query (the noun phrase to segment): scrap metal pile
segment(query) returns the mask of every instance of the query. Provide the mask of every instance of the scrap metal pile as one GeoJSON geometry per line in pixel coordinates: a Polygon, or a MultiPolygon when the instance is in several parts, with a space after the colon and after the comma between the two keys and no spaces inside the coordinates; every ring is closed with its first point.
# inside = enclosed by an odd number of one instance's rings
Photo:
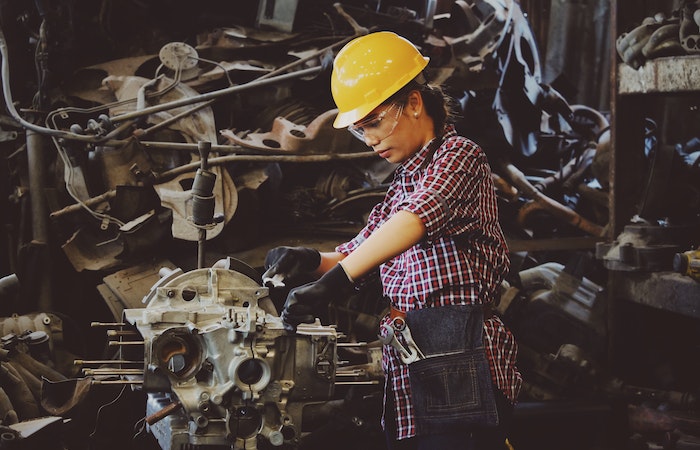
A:
{"type": "MultiPolygon", "coordinates": [[[[10,398],[2,403],[2,428],[33,449],[32,435],[20,433],[22,425],[44,417],[73,417],[91,386],[115,384],[146,395],[142,424],[162,449],[217,448],[315,448],[324,436],[362,433],[369,447],[376,443],[381,385],[375,330],[386,305],[371,281],[347,302],[335,303],[316,323],[294,336],[284,331],[277,316],[280,304],[259,281],[260,255],[276,241],[324,237],[336,243],[358,231],[370,207],[380,199],[394,169],[345,131],[331,127],[335,112],[328,80],[334,53],[354,37],[375,30],[392,30],[412,40],[430,60],[427,75],[462,105],[457,129],[483,146],[494,171],[503,223],[515,261],[497,309],[519,338],[525,383],[522,401],[607,396],[611,384],[605,375],[605,277],[591,255],[595,244],[603,238],[608,215],[610,140],[607,115],[590,107],[570,103],[542,80],[540,56],[524,13],[514,0],[483,0],[331,3],[316,0],[281,2],[134,2],[0,2],[0,45],[6,114],[0,117],[3,160],[3,220],[9,236],[3,248],[2,314],[10,317],[64,311],[80,334],[90,322],[104,320],[110,339],[102,356],[66,347],[46,332],[51,351],[42,363],[56,372],[41,389],[13,397],[8,380],[36,387],[36,381],[13,375],[14,357],[30,358],[37,321],[16,321],[3,334],[3,387],[10,398]],[[106,319],[74,314],[94,310],[96,301],[112,316],[106,319]],[[222,268],[208,269],[219,256],[244,255],[222,268]]],[[[33,427],[52,438],[61,435],[53,421],[33,427]]]]}

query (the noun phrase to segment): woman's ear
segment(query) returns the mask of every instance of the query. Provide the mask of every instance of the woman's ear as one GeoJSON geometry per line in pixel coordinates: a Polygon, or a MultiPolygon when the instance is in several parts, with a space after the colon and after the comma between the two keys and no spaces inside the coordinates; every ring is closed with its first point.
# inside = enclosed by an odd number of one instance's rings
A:
{"type": "Polygon", "coordinates": [[[421,94],[416,90],[412,90],[409,94],[407,98],[407,103],[406,107],[408,110],[409,115],[417,118],[423,111],[423,102],[421,94]]]}

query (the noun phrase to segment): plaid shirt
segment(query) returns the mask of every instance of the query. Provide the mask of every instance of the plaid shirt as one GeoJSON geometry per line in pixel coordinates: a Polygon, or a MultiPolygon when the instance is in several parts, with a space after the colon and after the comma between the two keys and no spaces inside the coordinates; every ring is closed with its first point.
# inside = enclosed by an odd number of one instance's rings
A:
{"type": "MultiPolygon", "coordinates": [[[[354,239],[337,247],[337,251],[346,255],[351,253],[376,229],[399,210],[409,211],[421,217],[427,231],[426,239],[379,267],[384,293],[390,300],[393,307],[403,311],[428,307],[461,304],[481,304],[490,302],[509,268],[508,250],[498,221],[496,196],[487,159],[480,147],[470,140],[457,135],[453,127],[448,127],[442,142],[433,155],[429,144],[397,168],[384,200],[371,211],[367,224],[354,239]]],[[[484,320],[484,341],[494,383],[513,403],[516,399],[523,380],[515,366],[517,347],[512,335],[497,316],[484,320]]],[[[384,345],[383,363],[387,384],[393,394],[399,440],[416,435],[408,376],[408,366],[402,363],[396,350],[384,345]]]]}

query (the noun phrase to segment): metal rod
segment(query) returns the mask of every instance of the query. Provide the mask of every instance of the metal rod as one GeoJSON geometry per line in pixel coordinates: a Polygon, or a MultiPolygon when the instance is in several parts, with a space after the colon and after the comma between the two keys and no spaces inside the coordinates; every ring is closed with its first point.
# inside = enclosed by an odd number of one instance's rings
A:
{"type": "Polygon", "coordinates": [[[115,385],[120,384],[118,385],[130,384],[135,385],[139,384],[143,384],[143,380],[93,380],[92,379],[91,384],[96,385],[111,385],[109,384],[115,385]]]}
{"type": "Polygon", "coordinates": [[[26,132],[27,154],[27,161],[29,177],[29,188],[31,212],[32,236],[32,245],[40,250],[37,254],[39,258],[35,263],[43,267],[38,273],[37,291],[35,293],[37,300],[36,308],[40,311],[48,311],[53,310],[52,297],[52,266],[48,259],[49,235],[48,216],[48,208],[45,193],[45,185],[47,161],[44,137],[29,128],[26,132]]]}
{"type": "Polygon", "coordinates": [[[139,335],[139,333],[135,331],[129,330],[107,330],[107,336],[111,337],[118,336],[135,336],[139,335]]]}
{"type": "Polygon", "coordinates": [[[219,90],[201,94],[196,96],[181,99],[149,107],[136,111],[123,114],[112,118],[113,122],[128,120],[175,108],[213,99],[249,89],[265,86],[290,79],[298,78],[318,74],[323,68],[319,66],[276,76],[261,80],[255,80],[241,85],[233,86],[219,90]]]}
{"type": "Polygon", "coordinates": [[[146,341],[109,341],[108,344],[110,346],[120,346],[139,345],[144,345],[146,341]]]}
{"type": "Polygon", "coordinates": [[[195,113],[200,110],[211,105],[215,102],[212,100],[204,102],[189,109],[173,116],[157,124],[145,129],[135,130],[134,135],[140,138],[141,137],[168,126],[173,123],[177,122],[183,118],[195,113]]]}
{"type": "Polygon", "coordinates": [[[111,323],[107,322],[91,322],[90,326],[93,327],[99,327],[106,326],[104,327],[120,326],[124,326],[127,324],[125,323],[116,322],[111,323]]]}
{"type": "Polygon", "coordinates": [[[145,418],[145,422],[149,425],[153,425],[169,415],[173,413],[182,407],[182,403],[178,401],[174,401],[166,406],[160,410],[145,418]]]}
{"type": "Polygon", "coordinates": [[[53,219],[69,213],[81,211],[84,205],[87,206],[92,206],[109,200],[116,197],[116,190],[112,190],[104,193],[95,197],[83,201],[83,205],[80,204],[76,204],[70,205],[65,207],[60,210],[52,212],[49,217],[53,219]]]}
{"type": "Polygon", "coordinates": [[[336,382],[333,384],[338,385],[375,385],[379,384],[379,380],[373,380],[371,381],[365,381],[345,382],[336,382]]]}
{"type": "Polygon", "coordinates": [[[75,365],[92,365],[113,364],[144,364],[144,361],[117,360],[85,360],[77,359],[72,363],[75,365]]]}
{"type": "MultiPolygon", "coordinates": [[[[220,165],[229,163],[240,162],[262,162],[266,163],[277,162],[304,163],[336,161],[362,159],[371,157],[377,158],[376,153],[372,151],[362,151],[364,152],[333,154],[305,155],[229,155],[211,158],[209,160],[210,166],[220,165]]],[[[192,172],[199,167],[199,162],[192,162],[170,170],[159,173],[156,177],[156,183],[161,183],[167,180],[174,178],[180,174],[192,172]]]]}
{"type": "Polygon", "coordinates": [[[350,371],[336,371],[336,376],[344,376],[348,377],[361,376],[366,374],[366,370],[354,370],[350,371]]]}
{"type": "Polygon", "coordinates": [[[142,375],[144,374],[143,370],[135,369],[84,369],[83,372],[86,375],[142,375]]]}

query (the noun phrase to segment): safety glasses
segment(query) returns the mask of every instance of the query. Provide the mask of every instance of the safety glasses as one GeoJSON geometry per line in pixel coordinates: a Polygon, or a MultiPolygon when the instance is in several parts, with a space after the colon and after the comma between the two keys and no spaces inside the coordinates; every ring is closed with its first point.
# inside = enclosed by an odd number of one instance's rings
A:
{"type": "Polygon", "coordinates": [[[393,133],[397,125],[403,110],[403,104],[391,103],[386,109],[376,114],[371,114],[366,118],[352,125],[348,126],[348,129],[355,137],[364,142],[368,136],[380,141],[385,139],[393,133]]]}

